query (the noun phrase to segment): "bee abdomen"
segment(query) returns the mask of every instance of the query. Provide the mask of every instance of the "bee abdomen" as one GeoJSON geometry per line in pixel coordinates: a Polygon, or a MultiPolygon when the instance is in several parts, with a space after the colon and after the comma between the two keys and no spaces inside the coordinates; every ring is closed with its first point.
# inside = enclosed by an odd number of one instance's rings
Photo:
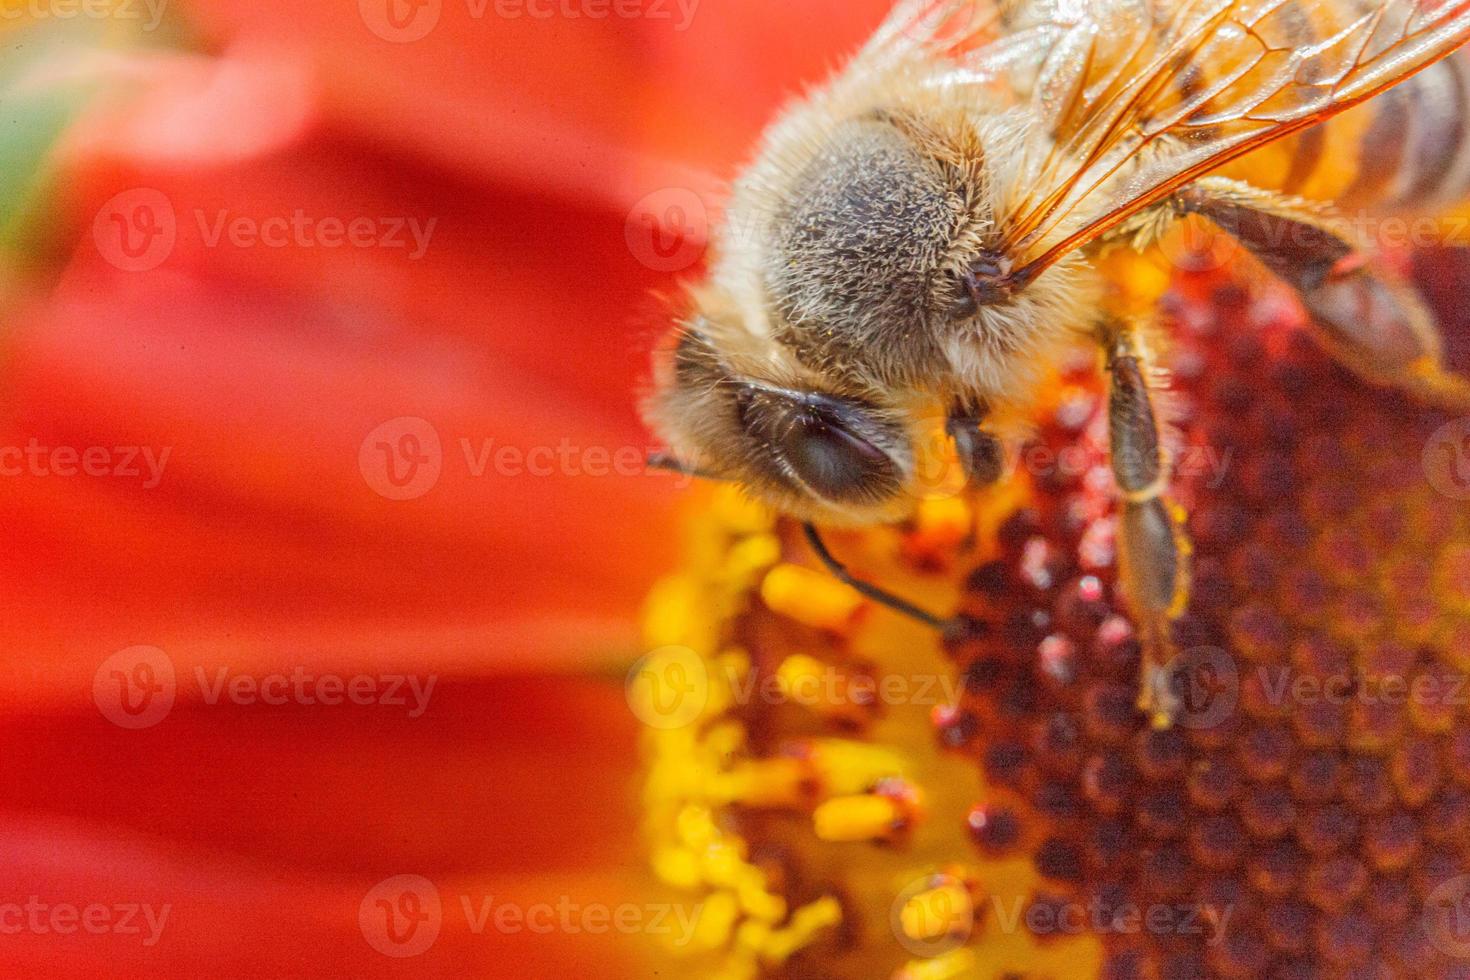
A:
{"type": "MultiPolygon", "coordinates": [[[[1221,172],[1256,186],[1306,198],[1331,202],[1343,207],[1393,211],[1430,211],[1470,199],[1470,56],[1470,50],[1461,50],[1421,71],[1365,103],[1250,154],[1221,172]]],[[[1300,46],[1313,45],[1362,12],[1350,0],[1325,3],[1308,14],[1300,0],[1288,0],[1286,11],[1300,11],[1290,21],[1296,33],[1292,40],[1300,46]]]]}
{"type": "Polygon", "coordinates": [[[1466,125],[1470,107],[1470,56],[1461,50],[1389,90],[1356,111],[1371,113],[1373,117],[1362,138],[1357,176],[1343,196],[1345,201],[1401,209],[1426,209],[1458,202],[1470,194],[1470,126],[1466,125]]]}
{"type": "Polygon", "coordinates": [[[1470,199],[1470,53],[1459,51],[1363,104],[1243,159],[1240,168],[1227,168],[1227,174],[1259,186],[1303,197],[1330,201],[1342,207],[1398,211],[1428,211],[1470,199]]]}

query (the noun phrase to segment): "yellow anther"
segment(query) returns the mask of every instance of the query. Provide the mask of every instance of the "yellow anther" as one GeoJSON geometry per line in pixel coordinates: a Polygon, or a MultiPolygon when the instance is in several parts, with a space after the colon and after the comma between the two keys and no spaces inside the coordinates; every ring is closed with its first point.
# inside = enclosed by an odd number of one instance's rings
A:
{"type": "Polygon", "coordinates": [[[718,759],[731,756],[743,750],[746,742],[746,734],[742,725],[733,723],[713,725],[704,738],[705,759],[718,759]]]}
{"type": "Polygon", "coordinates": [[[715,490],[713,505],[714,517],[729,531],[740,534],[752,534],[768,530],[773,524],[773,516],[769,509],[753,500],[734,486],[721,486],[715,490]]]}
{"type": "Polygon", "coordinates": [[[744,863],[744,855],[741,849],[727,842],[720,842],[711,845],[703,854],[703,871],[705,880],[712,884],[727,887],[736,886],[743,878],[743,873],[747,867],[744,863]]]}
{"type": "Polygon", "coordinates": [[[839,924],[842,918],[841,904],[833,896],[825,896],[798,909],[793,913],[790,924],[785,928],[771,933],[762,952],[767,962],[773,965],[783,963],[795,952],[810,944],[820,931],[839,924]]]}
{"type": "Polygon", "coordinates": [[[737,948],[748,951],[757,956],[764,957],[769,947],[773,930],[771,925],[766,922],[746,920],[741,923],[736,933],[734,944],[737,948]]]}
{"type": "Polygon", "coordinates": [[[737,894],[742,908],[749,917],[767,923],[775,923],[784,918],[787,911],[787,904],[784,899],[768,892],[768,884],[763,874],[750,869],[752,873],[745,877],[738,889],[737,894]]]}
{"type": "Polygon", "coordinates": [[[807,774],[800,760],[782,757],[752,761],[741,765],[713,782],[711,795],[722,801],[737,802],[750,807],[772,807],[791,806],[800,803],[803,783],[807,774]]]}
{"type": "Polygon", "coordinates": [[[954,879],[948,879],[934,887],[910,897],[900,911],[900,923],[905,935],[913,940],[928,941],[951,935],[965,935],[972,929],[974,921],[974,906],[970,895],[961,882],[954,879]]]}
{"type": "Polygon", "coordinates": [[[674,887],[688,889],[694,889],[701,880],[699,862],[695,854],[686,848],[676,847],[660,847],[655,850],[652,856],[652,865],[655,873],[660,880],[674,887]]]}
{"type": "Polygon", "coordinates": [[[835,681],[839,680],[836,669],[831,665],[805,654],[796,654],[786,658],[778,667],[775,675],[781,695],[787,700],[816,709],[822,708],[824,699],[831,700],[840,690],[833,691],[835,681]]]}
{"type": "Polygon", "coordinates": [[[684,807],[680,810],[676,819],[676,833],[679,840],[690,848],[701,849],[713,841],[718,835],[718,831],[714,824],[710,810],[704,806],[692,804],[684,807]]]}
{"type": "Polygon", "coordinates": [[[809,626],[837,631],[846,631],[864,600],[858,593],[826,573],[790,564],[779,564],[770,570],[762,581],[760,591],[762,600],[773,611],[809,626]]]}
{"type": "Polygon", "coordinates": [[[865,841],[890,836],[903,815],[895,802],[887,797],[866,794],[836,798],[821,804],[813,813],[813,825],[816,836],[822,840],[832,842],[844,841],[851,842],[865,841]]]}
{"type": "Polygon", "coordinates": [[[881,779],[903,775],[902,758],[893,751],[871,744],[842,739],[825,739],[813,743],[810,753],[811,764],[823,790],[830,796],[856,795],[881,779]]]}
{"type": "Polygon", "coordinates": [[[713,642],[713,630],[704,600],[706,595],[697,582],[686,576],[669,576],[656,583],[645,603],[643,617],[645,645],[651,649],[674,645],[688,646],[698,651],[709,651],[713,642]]]}
{"type": "Polygon", "coordinates": [[[725,945],[731,938],[737,922],[738,909],[733,896],[725,892],[716,892],[708,896],[698,909],[696,922],[690,946],[703,949],[713,949],[725,945]]]}
{"type": "Polygon", "coordinates": [[[958,977],[973,975],[976,969],[976,956],[970,949],[961,948],[931,959],[912,960],[893,975],[893,980],[951,980],[958,977]]]}
{"type": "Polygon", "coordinates": [[[780,561],[780,543],[776,536],[771,534],[756,534],[737,542],[731,549],[725,560],[724,571],[734,583],[742,583],[780,561]]]}

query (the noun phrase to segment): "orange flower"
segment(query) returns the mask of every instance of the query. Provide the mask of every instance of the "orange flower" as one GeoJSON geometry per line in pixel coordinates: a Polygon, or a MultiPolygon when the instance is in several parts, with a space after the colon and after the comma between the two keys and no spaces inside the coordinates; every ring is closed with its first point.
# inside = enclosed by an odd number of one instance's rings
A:
{"type": "MultiPolygon", "coordinates": [[[[1034,414],[1037,430],[996,487],[927,499],[909,524],[831,534],[833,548],[862,577],[962,617],[940,637],[817,572],[798,527],[725,494],[699,518],[700,546],[682,571],[655,589],[647,624],[651,655],[634,685],[652,753],[647,797],[657,873],[718,916],[693,949],[696,976],[928,980],[1029,975],[1087,978],[1312,977],[1464,977],[1470,969],[1464,900],[1470,892],[1470,737],[1464,698],[1470,579],[1464,420],[1361,382],[1314,345],[1282,287],[1233,279],[1228,270],[1176,275],[1165,305],[1177,372],[1171,391],[1178,426],[1173,490],[1189,507],[1194,556],[1190,601],[1172,630],[1176,651],[1159,681],[1180,705],[1170,725],[1159,725],[1137,705],[1143,652],[1117,576],[1117,510],[1107,454],[1107,408],[1091,351],[1068,363],[1034,414]]],[[[1445,298],[1467,281],[1464,259],[1429,254],[1420,270],[1445,298]]],[[[1445,306],[1443,323],[1463,350],[1466,318],[1445,306]]]]}
{"type": "MultiPolygon", "coordinates": [[[[12,51],[47,52],[0,79],[15,125],[14,159],[63,133],[39,178],[0,196],[8,330],[0,402],[0,512],[5,519],[0,721],[7,752],[0,876],[0,959],[11,976],[648,976],[671,971],[667,940],[730,972],[933,977],[976,969],[1259,974],[1265,962],[1366,958],[1365,944],[1405,969],[1446,958],[1404,903],[1441,879],[1464,817],[1459,740],[1433,712],[1358,712],[1353,744],[1295,739],[1314,719],[1239,691],[1240,747],[1207,726],[1155,736],[1129,705],[1135,665],[1109,572],[1106,484],[1023,481],[993,497],[935,502],[914,526],[838,537],[841,554],[907,594],[956,597],[1010,632],[938,643],[816,574],[792,530],[723,497],[703,497],[685,573],[650,586],[675,561],[676,480],[647,473],[632,398],[676,278],[694,272],[719,190],[781,99],[817,78],[876,23],[887,2],[711,5],[675,0],[370,0],[341,4],[188,0],[150,27],[142,0],[62,19],[63,0],[38,0],[12,51]],[[1140,881],[1209,909],[1230,903],[1240,931],[1213,947],[1095,929],[1081,940],[1016,925],[1018,915],[1137,895],[1140,881]],[[1378,753],[1377,781],[1365,860],[1296,860],[1302,849],[1341,859],[1332,824],[1206,817],[1244,800],[1320,803],[1313,773],[1349,794],[1337,756],[1378,753]],[[681,681],[707,670],[703,723],[669,725],[620,683],[638,652],[678,644],[641,677],[681,681]],[[894,708],[853,692],[892,672],[940,684],[894,708]],[[772,682],[774,693],[733,705],[723,680],[772,682]],[[635,774],[639,716],[654,729],[650,772],[635,774]],[[837,674],[841,693],[814,706],[791,695],[837,674]],[[1311,865],[1301,901],[1280,901],[1294,867],[1311,865]],[[1412,727],[1425,736],[1399,744],[1376,733],[1412,727]],[[1290,780],[1280,754],[1312,762],[1290,780]],[[635,612],[652,588],[641,642],[635,612]]],[[[1227,510],[1281,474],[1247,459],[1221,488],[1189,484],[1201,560],[1196,600],[1210,643],[1271,666],[1284,649],[1269,632],[1308,605],[1315,572],[1345,604],[1336,630],[1385,630],[1382,605],[1345,595],[1434,596],[1401,608],[1405,636],[1427,615],[1439,651],[1457,649],[1467,590],[1464,548],[1437,553],[1428,580],[1416,561],[1382,562],[1330,527],[1330,492],[1269,515],[1323,535],[1282,575],[1278,522],[1259,520],[1247,545],[1232,544],[1227,510]],[[1252,593],[1256,618],[1221,616],[1226,586],[1252,593]]],[[[1341,394],[1349,383],[1270,315],[1271,365],[1341,394]]],[[[1096,408],[1096,379],[1079,370],[1052,410],[1051,448],[1101,450],[1064,395],[1096,408]]],[[[1242,441],[1265,425],[1195,376],[1185,388],[1206,424],[1242,441]]],[[[1359,526],[1388,535],[1396,506],[1364,466],[1346,468],[1359,526]]],[[[1372,435],[1443,421],[1405,407],[1347,448],[1372,463],[1372,435]]],[[[1265,355],[1210,349],[1193,359],[1245,377],[1265,355]]],[[[1463,523],[1419,485],[1420,507],[1463,538],[1463,523]]],[[[1317,446],[1295,445],[1292,465],[1310,472],[1317,446]]]]}

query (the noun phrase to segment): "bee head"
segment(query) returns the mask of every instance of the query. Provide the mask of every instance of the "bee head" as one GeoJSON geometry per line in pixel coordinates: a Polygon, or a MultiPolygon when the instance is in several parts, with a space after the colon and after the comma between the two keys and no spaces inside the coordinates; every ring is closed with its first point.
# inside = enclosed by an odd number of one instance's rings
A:
{"type": "Polygon", "coordinates": [[[829,524],[861,525],[895,520],[907,515],[921,498],[938,490],[956,491],[968,479],[993,479],[994,459],[969,420],[940,420],[911,406],[814,386],[811,379],[768,377],[758,370],[770,362],[744,362],[744,370],[730,366],[743,360],[719,349],[718,328],[699,318],[682,329],[672,357],[660,367],[657,389],[645,405],[651,423],[668,443],[677,467],[703,476],[736,482],[784,514],[829,524]]]}
{"type": "Polygon", "coordinates": [[[695,311],[677,332],[673,352],[659,366],[656,392],[647,403],[647,416],[678,459],[694,470],[739,483],[781,512],[819,523],[856,525],[900,520],[936,488],[934,459],[946,450],[966,471],[941,463],[942,482],[994,468],[994,447],[946,424],[954,406],[1004,404],[1040,371],[1055,324],[1066,322],[1064,306],[1015,283],[1007,257],[985,247],[995,228],[981,137],[963,113],[859,112],[818,124],[802,116],[773,130],[759,160],[736,186],[708,282],[690,292],[695,311]]]}
{"type": "Polygon", "coordinates": [[[906,420],[902,412],[867,400],[814,389],[793,378],[780,380],[733,368],[718,346],[708,320],[697,319],[681,329],[673,356],[659,366],[656,390],[645,406],[650,421],[682,464],[702,474],[736,482],[777,509],[801,518],[834,523],[862,524],[895,518],[908,508],[903,494],[913,462],[906,420]]]}

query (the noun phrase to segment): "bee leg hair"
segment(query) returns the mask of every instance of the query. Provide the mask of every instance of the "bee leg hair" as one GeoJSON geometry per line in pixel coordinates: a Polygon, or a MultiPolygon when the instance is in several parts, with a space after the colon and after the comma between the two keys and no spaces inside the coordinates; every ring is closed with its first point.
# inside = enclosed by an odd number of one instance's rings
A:
{"type": "Polygon", "coordinates": [[[1131,328],[1114,324],[1102,330],[1109,384],[1109,415],[1111,464],[1120,497],[1119,550],[1121,580],[1142,636],[1143,658],[1139,705],[1156,727],[1166,727],[1178,717],[1178,697],[1169,680],[1169,665],[1173,658],[1171,625],[1187,604],[1191,545],[1185,529],[1183,510],[1167,498],[1169,472],[1161,445],[1158,422],[1150,395],[1148,365],[1131,328]]]}

